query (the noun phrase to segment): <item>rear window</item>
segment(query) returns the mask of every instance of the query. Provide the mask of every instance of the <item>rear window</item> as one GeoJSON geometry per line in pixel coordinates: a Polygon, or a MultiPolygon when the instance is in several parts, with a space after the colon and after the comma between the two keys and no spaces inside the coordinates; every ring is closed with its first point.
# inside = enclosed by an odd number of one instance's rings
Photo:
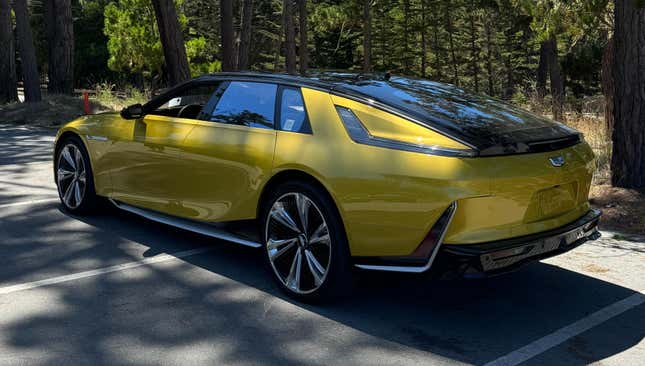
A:
{"type": "Polygon", "coordinates": [[[426,80],[402,77],[393,77],[388,80],[374,79],[365,79],[343,80],[332,77],[328,81],[336,81],[335,90],[339,91],[356,92],[368,98],[399,110],[410,116],[458,139],[476,147],[482,151],[488,149],[491,154],[500,154],[518,152],[528,152],[530,143],[577,136],[578,132],[564,125],[533,114],[504,102],[486,96],[471,94],[458,87],[426,80]]]}
{"type": "Polygon", "coordinates": [[[389,81],[379,81],[371,80],[364,83],[348,84],[347,87],[371,96],[388,104],[396,107],[439,118],[451,122],[450,127],[464,131],[471,131],[486,135],[502,133],[522,129],[550,126],[555,123],[503,102],[485,96],[470,94],[461,89],[454,86],[426,80],[394,77],[389,81]]]}

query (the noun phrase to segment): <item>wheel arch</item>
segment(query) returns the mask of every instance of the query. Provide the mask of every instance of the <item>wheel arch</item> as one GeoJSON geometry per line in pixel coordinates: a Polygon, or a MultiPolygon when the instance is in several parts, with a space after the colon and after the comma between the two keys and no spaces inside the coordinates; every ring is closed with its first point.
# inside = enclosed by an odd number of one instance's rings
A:
{"type": "Polygon", "coordinates": [[[342,208],[339,204],[337,199],[332,190],[324,184],[322,180],[313,173],[313,174],[302,169],[294,168],[287,168],[277,172],[267,181],[262,189],[258,200],[256,217],[261,220],[261,213],[268,193],[274,188],[284,183],[293,181],[309,183],[321,189],[321,190],[333,204],[333,206],[340,218],[347,238],[347,231],[342,208]]]}

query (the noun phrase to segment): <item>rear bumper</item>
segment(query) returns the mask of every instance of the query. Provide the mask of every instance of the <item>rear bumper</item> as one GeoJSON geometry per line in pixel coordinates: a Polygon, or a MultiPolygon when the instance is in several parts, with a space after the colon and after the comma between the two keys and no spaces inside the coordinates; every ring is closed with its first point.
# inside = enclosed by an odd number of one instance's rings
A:
{"type": "Polygon", "coordinates": [[[499,241],[466,245],[443,245],[440,249],[432,269],[445,276],[450,274],[468,278],[478,278],[492,276],[511,271],[529,262],[543,259],[564,253],[588,241],[597,239],[601,236],[598,230],[598,222],[601,215],[601,211],[593,209],[573,222],[555,229],[535,234],[499,241]]]}
{"type": "Polygon", "coordinates": [[[424,259],[400,257],[370,257],[355,258],[357,267],[367,269],[402,272],[413,272],[417,273],[429,271],[442,277],[454,277],[479,278],[497,275],[506,272],[513,271],[525,263],[550,257],[566,252],[588,241],[597,239],[601,236],[598,230],[598,222],[601,215],[601,211],[593,209],[571,223],[555,229],[530,235],[497,241],[474,244],[455,245],[451,244],[440,245],[435,256],[424,259]]]}

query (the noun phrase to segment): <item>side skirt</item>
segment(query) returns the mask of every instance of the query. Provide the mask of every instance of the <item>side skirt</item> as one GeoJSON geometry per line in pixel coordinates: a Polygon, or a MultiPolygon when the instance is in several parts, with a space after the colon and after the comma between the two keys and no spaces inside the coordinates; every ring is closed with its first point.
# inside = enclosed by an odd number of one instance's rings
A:
{"type": "Polygon", "coordinates": [[[129,205],[125,203],[109,199],[110,202],[120,209],[146,218],[154,221],[211,237],[259,249],[262,245],[257,238],[253,238],[253,230],[245,230],[234,225],[225,223],[208,223],[189,220],[138,207],[129,205]]]}

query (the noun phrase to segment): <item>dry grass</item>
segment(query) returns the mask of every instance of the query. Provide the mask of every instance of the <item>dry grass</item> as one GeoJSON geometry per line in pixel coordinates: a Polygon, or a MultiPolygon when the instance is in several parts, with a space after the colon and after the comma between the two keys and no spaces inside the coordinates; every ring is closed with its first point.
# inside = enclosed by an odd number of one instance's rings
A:
{"type": "Polygon", "coordinates": [[[596,160],[597,168],[594,177],[594,185],[605,184],[609,183],[611,179],[611,171],[610,167],[612,148],[611,136],[609,136],[604,118],[591,115],[580,115],[568,114],[566,124],[576,129],[584,134],[584,138],[593,150],[596,156],[596,160]]]}

